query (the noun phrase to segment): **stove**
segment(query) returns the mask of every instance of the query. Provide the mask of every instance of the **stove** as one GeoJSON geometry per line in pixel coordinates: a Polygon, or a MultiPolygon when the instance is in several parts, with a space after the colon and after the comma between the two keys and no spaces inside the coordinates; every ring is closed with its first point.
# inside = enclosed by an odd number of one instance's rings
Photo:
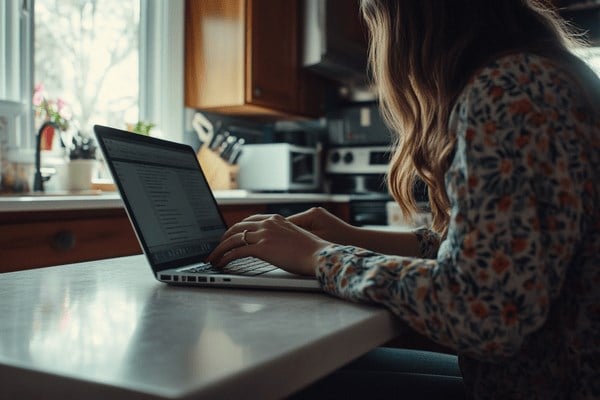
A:
{"type": "MultiPolygon", "coordinates": [[[[368,225],[386,225],[388,221],[388,203],[394,201],[388,190],[385,178],[391,155],[390,148],[386,146],[348,146],[344,147],[335,147],[328,150],[325,165],[325,173],[326,185],[330,193],[350,195],[350,222],[357,226],[368,225]]],[[[426,185],[419,179],[415,185],[414,192],[415,199],[423,210],[428,210],[428,197],[426,185]]]]}
{"type": "Polygon", "coordinates": [[[331,193],[358,194],[371,194],[375,193],[384,194],[388,193],[387,187],[385,183],[385,175],[388,166],[390,155],[390,148],[387,146],[362,146],[358,147],[335,147],[328,150],[325,165],[325,176],[331,193]]]}
{"type": "Polygon", "coordinates": [[[335,147],[328,150],[325,165],[325,179],[328,192],[336,194],[348,194],[350,198],[350,223],[357,226],[372,225],[387,225],[387,219],[386,203],[393,200],[388,193],[385,177],[389,161],[390,151],[389,146],[346,146],[344,147],[335,147]]]}

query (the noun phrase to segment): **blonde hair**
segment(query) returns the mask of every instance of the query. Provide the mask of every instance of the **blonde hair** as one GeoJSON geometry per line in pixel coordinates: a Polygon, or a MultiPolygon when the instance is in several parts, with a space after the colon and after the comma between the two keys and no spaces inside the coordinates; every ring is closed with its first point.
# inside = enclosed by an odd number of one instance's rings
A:
{"type": "Polygon", "coordinates": [[[504,53],[527,51],[564,60],[565,66],[573,64],[568,48],[576,42],[567,25],[548,7],[536,0],[362,0],[361,9],[371,35],[369,52],[370,70],[377,87],[382,114],[388,125],[395,133],[395,147],[387,177],[389,190],[408,218],[418,209],[413,192],[417,178],[423,179],[428,188],[429,201],[433,217],[432,229],[446,235],[449,218],[449,202],[444,183],[444,176],[450,164],[455,145],[455,137],[448,132],[450,113],[459,94],[471,75],[494,57],[504,53]]]}

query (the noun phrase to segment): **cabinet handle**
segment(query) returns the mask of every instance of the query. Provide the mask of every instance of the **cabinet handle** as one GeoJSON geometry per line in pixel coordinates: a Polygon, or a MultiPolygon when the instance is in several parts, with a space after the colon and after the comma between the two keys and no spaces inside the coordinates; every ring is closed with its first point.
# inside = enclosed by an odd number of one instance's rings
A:
{"type": "Polygon", "coordinates": [[[75,246],[76,241],[75,236],[71,231],[64,230],[58,232],[53,236],[52,241],[52,247],[57,250],[62,251],[72,250],[75,246]]]}
{"type": "Polygon", "coordinates": [[[262,90],[259,88],[255,88],[253,92],[254,92],[254,96],[259,97],[262,95],[262,90]]]}

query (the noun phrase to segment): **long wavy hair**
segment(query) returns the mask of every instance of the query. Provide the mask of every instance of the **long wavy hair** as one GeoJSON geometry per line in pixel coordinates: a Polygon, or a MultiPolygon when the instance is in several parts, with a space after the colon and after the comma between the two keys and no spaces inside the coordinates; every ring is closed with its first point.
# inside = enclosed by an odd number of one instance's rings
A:
{"type": "Polygon", "coordinates": [[[433,219],[432,228],[443,235],[447,233],[449,218],[449,202],[444,183],[444,177],[452,158],[456,139],[448,130],[450,114],[458,96],[470,77],[487,62],[500,55],[514,52],[525,51],[549,57],[572,71],[577,62],[568,49],[581,42],[566,23],[549,7],[537,0],[361,0],[361,9],[370,34],[369,59],[370,72],[377,87],[382,114],[388,125],[395,133],[395,146],[387,176],[389,190],[407,217],[411,217],[417,209],[414,193],[415,182],[419,178],[426,182],[433,219]]]}

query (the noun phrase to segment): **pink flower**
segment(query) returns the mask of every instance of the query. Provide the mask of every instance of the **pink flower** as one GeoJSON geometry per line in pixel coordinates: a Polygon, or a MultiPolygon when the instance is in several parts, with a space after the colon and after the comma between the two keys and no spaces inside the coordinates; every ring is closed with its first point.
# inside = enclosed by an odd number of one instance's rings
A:
{"type": "Polygon", "coordinates": [[[61,118],[62,118],[67,121],[69,121],[72,117],[72,113],[70,108],[66,106],[66,103],[63,103],[62,107],[62,109],[60,103],[58,106],[58,112],[61,118]]]}
{"type": "Polygon", "coordinates": [[[45,92],[43,83],[39,83],[35,85],[34,90],[32,102],[35,107],[40,106],[45,99],[45,92]]]}
{"type": "Polygon", "coordinates": [[[42,92],[35,91],[33,97],[32,102],[34,106],[40,106],[42,103],[44,99],[44,96],[42,92]]]}
{"type": "Polygon", "coordinates": [[[50,121],[54,123],[62,130],[67,130],[69,126],[70,121],[73,117],[72,112],[67,102],[60,98],[55,100],[47,98],[43,84],[39,82],[35,87],[33,95],[32,102],[35,108],[35,115],[40,118],[46,121],[50,121]]]}

